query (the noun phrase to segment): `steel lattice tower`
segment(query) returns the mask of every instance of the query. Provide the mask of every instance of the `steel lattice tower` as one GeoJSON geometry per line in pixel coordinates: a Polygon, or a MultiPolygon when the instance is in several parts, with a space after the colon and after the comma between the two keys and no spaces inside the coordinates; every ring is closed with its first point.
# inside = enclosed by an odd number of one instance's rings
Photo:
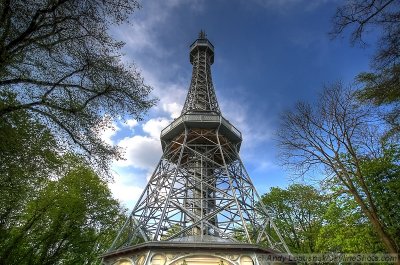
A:
{"type": "Polygon", "coordinates": [[[192,78],[188,94],[180,117],[175,120],[161,132],[161,139],[163,154],[155,170],[126,223],[121,229],[110,250],[111,252],[144,242],[155,242],[166,241],[171,243],[182,242],[224,242],[254,244],[262,244],[273,250],[282,253],[290,253],[261,200],[239,156],[239,151],[242,140],[241,132],[222,116],[215,93],[211,76],[211,66],[214,61],[214,47],[206,37],[204,32],[200,32],[199,37],[190,47],[190,61],[193,66],[192,78]]]}

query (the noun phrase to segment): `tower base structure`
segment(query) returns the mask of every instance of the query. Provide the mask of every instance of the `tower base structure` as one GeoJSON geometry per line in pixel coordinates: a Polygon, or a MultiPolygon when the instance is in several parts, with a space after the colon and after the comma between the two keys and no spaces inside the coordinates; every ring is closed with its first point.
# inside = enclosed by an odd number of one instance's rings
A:
{"type": "Polygon", "coordinates": [[[103,264],[108,265],[267,265],[272,264],[276,265],[283,264],[296,264],[289,255],[280,253],[268,248],[264,248],[256,245],[231,242],[225,242],[219,238],[214,238],[215,240],[211,242],[197,242],[196,238],[192,237],[182,238],[178,241],[159,241],[147,242],[109,252],[103,255],[103,264]]]}

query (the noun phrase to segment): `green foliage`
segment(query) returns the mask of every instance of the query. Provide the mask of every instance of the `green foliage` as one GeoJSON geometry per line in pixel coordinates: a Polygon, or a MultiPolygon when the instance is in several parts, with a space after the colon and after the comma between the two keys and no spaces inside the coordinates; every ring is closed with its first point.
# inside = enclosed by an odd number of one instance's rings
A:
{"type": "MultiPolygon", "coordinates": [[[[14,112],[0,120],[0,186],[0,251],[0,264],[95,264],[98,260],[98,256],[104,252],[110,245],[125,218],[124,212],[117,201],[113,199],[107,185],[82,159],[59,148],[50,131],[43,125],[31,118],[27,111],[14,112]]],[[[11,94],[5,95],[4,93],[0,95],[9,101],[15,100],[11,94]]]]}
{"type": "Polygon", "coordinates": [[[375,253],[384,251],[384,247],[374,232],[371,225],[362,212],[359,207],[352,199],[347,196],[342,196],[338,197],[333,197],[323,217],[324,219],[324,223],[319,232],[318,238],[316,243],[316,247],[320,253],[375,253]]]}
{"type": "Polygon", "coordinates": [[[125,218],[124,214],[117,201],[114,200],[107,186],[93,170],[83,164],[80,160],[73,156],[68,155],[63,158],[63,174],[48,182],[37,194],[36,198],[28,202],[14,225],[6,230],[5,239],[1,244],[0,252],[1,264],[95,264],[98,260],[98,256],[106,251],[116,235],[117,229],[121,225],[125,218]]]}
{"type": "Polygon", "coordinates": [[[262,201],[267,207],[274,219],[275,224],[282,235],[291,252],[296,253],[312,253],[316,251],[316,243],[318,235],[323,223],[323,216],[326,210],[328,201],[326,197],[318,192],[316,189],[311,186],[298,184],[294,184],[285,189],[274,187],[269,192],[262,196],[262,201]]]}
{"type": "MultiPolygon", "coordinates": [[[[325,252],[337,251],[344,252],[376,252],[384,250],[391,253],[399,252],[400,243],[399,214],[400,200],[399,147],[391,143],[398,143],[400,128],[400,60],[400,6],[399,1],[354,0],[345,2],[339,6],[333,19],[333,29],[331,33],[335,37],[343,34],[346,29],[351,29],[351,43],[365,44],[364,39],[366,32],[377,29],[378,42],[376,54],[372,59],[373,71],[358,75],[357,81],[364,86],[355,93],[358,99],[354,101],[354,91],[344,88],[340,83],[325,88],[316,104],[298,103],[294,111],[289,111],[283,115],[281,128],[277,135],[284,163],[294,169],[294,173],[304,176],[315,169],[324,173],[323,185],[333,191],[334,196],[327,207],[315,249],[325,252]],[[383,119],[390,125],[389,129],[383,126],[383,119]]],[[[280,206],[285,211],[290,209],[280,206]]]]}
{"type": "Polygon", "coordinates": [[[365,86],[359,93],[359,98],[362,100],[370,100],[377,105],[388,104],[400,101],[400,78],[399,80],[400,72],[400,65],[397,65],[391,68],[386,69],[380,73],[362,73],[357,76],[357,81],[364,84],[365,86]]]}
{"type": "MultiPolygon", "coordinates": [[[[257,238],[260,231],[261,227],[255,227],[249,223],[247,224],[246,225],[246,229],[249,236],[249,237],[253,243],[257,241],[257,238]]],[[[244,228],[237,228],[234,233],[234,238],[239,241],[244,243],[248,243],[248,238],[246,232],[244,228]]],[[[272,229],[266,229],[271,230],[267,232],[273,235],[274,239],[278,240],[277,236],[274,230],[272,229]]],[[[258,244],[268,246],[267,242],[264,242],[262,241],[258,244]]]]}
{"type": "MultiPolygon", "coordinates": [[[[60,163],[60,158],[57,152],[55,141],[48,129],[44,126],[35,122],[24,112],[15,112],[0,120],[0,215],[0,242],[4,242],[6,234],[6,230],[18,223],[19,217],[27,202],[35,198],[37,193],[31,191],[39,191],[47,181],[47,177],[55,173],[60,163]]],[[[7,99],[8,103],[16,100],[10,95],[0,94],[0,98],[7,99]]]]}
{"type": "Polygon", "coordinates": [[[123,64],[120,51],[123,44],[113,39],[107,32],[111,26],[125,22],[138,6],[137,1],[59,0],[0,0],[0,195],[0,264],[93,264],[111,243],[122,220],[125,216],[118,202],[113,199],[106,183],[95,172],[107,173],[110,161],[120,156],[119,150],[105,143],[100,137],[102,130],[109,127],[113,118],[130,115],[138,119],[155,103],[149,96],[151,88],[143,83],[143,79],[133,65],[123,64]]]}
{"type": "Polygon", "coordinates": [[[398,136],[400,132],[400,65],[396,65],[392,67],[382,70],[377,73],[362,73],[357,76],[357,81],[363,85],[363,88],[356,92],[357,97],[364,103],[370,102],[377,106],[384,106],[380,108],[384,116],[385,121],[391,126],[384,138],[390,138],[394,136],[398,136]]]}
{"type": "Polygon", "coordinates": [[[283,122],[279,136],[282,156],[287,164],[295,169],[297,173],[304,174],[309,173],[311,169],[322,169],[325,176],[322,184],[340,194],[345,194],[355,202],[369,222],[389,253],[398,252],[399,245],[396,244],[395,233],[389,232],[390,228],[386,225],[380,209],[387,209],[388,205],[378,194],[399,181],[399,177],[392,177],[391,185],[381,180],[390,177],[393,170],[397,172],[394,166],[399,163],[398,156],[392,156],[391,163],[382,163],[382,159],[387,159],[387,151],[390,146],[390,142],[382,141],[385,131],[377,125],[375,109],[370,108],[359,104],[351,90],[344,87],[340,84],[336,84],[325,89],[321,95],[318,104],[311,105],[306,103],[299,103],[295,110],[287,112],[283,118],[283,122]],[[379,188],[379,192],[373,191],[379,187],[380,183],[384,183],[384,187],[379,188]],[[381,171],[376,171],[376,165],[382,166],[381,171]]]}
{"type": "Polygon", "coordinates": [[[174,235],[182,230],[182,228],[179,224],[175,224],[173,225],[167,229],[166,229],[165,233],[161,236],[161,240],[165,240],[174,235]]]}
{"type": "Polygon", "coordinates": [[[283,237],[285,242],[292,253],[371,253],[384,252],[384,246],[377,236],[371,224],[352,197],[345,194],[337,195],[337,189],[325,194],[308,185],[294,184],[285,189],[274,187],[267,193],[262,196],[262,200],[271,212],[275,223],[283,237]]]}
{"type": "MultiPolygon", "coordinates": [[[[345,29],[352,28],[351,43],[364,43],[365,32],[372,32],[377,33],[378,39],[376,53],[372,60],[373,71],[359,74],[356,80],[363,86],[356,94],[361,103],[371,103],[379,107],[377,112],[390,126],[389,130],[380,134],[381,144],[378,149],[370,148],[365,140],[354,138],[350,142],[355,148],[346,152],[351,157],[350,161],[353,167],[349,167],[351,175],[354,176],[349,185],[342,181],[343,186],[347,186],[348,194],[352,194],[361,210],[371,222],[374,229],[386,247],[391,252],[398,252],[400,244],[400,234],[398,216],[400,204],[399,197],[400,183],[398,146],[392,146],[389,141],[398,142],[400,129],[400,51],[400,6],[398,1],[391,0],[385,1],[361,0],[347,2],[338,7],[333,20],[333,36],[341,35],[345,29]],[[363,149],[370,152],[359,152],[363,149]]],[[[366,133],[363,137],[368,137],[366,133]]]]}
{"type": "Polygon", "coordinates": [[[378,214],[383,225],[388,233],[393,239],[398,246],[400,246],[400,220],[399,216],[400,210],[400,150],[397,145],[391,145],[385,144],[389,146],[383,146],[383,150],[381,155],[377,157],[364,159],[361,165],[362,171],[366,178],[366,182],[368,186],[376,208],[377,214],[378,214]]]}

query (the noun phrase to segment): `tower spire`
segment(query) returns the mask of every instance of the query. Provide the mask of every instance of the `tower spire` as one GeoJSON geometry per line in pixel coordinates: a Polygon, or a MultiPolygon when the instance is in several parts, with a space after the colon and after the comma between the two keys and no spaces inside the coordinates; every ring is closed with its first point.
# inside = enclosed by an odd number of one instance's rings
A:
{"type": "Polygon", "coordinates": [[[190,47],[190,61],[193,66],[192,77],[189,90],[182,112],[182,114],[200,112],[212,112],[220,115],[220,111],[212,81],[211,72],[211,66],[214,61],[214,47],[211,42],[207,39],[206,34],[203,30],[201,30],[197,39],[190,47]]]}
{"type": "Polygon", "coordinates": [[[205,31],[201,30],[199,34],[198,40],[199,39],[206,39],[206,35],[205,31]]]}

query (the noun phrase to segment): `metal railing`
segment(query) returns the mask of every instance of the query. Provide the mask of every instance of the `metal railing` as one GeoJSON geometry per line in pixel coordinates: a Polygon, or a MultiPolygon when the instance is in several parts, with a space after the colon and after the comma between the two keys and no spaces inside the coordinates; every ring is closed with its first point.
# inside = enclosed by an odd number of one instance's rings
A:
{"type": "Polygon", "coordinates": [[[195,114],[185,114],[176,119],[169,125],[161,131],[161,136],[165,135],[165,134],[179,125],[184,122],[218,122],[222,124],[230,130],[236,135],[240,138],[242,138],[242,136],[241,132],[237,129],[227,120],[221,116],[219,115],[215,115],[195,114]]]}

